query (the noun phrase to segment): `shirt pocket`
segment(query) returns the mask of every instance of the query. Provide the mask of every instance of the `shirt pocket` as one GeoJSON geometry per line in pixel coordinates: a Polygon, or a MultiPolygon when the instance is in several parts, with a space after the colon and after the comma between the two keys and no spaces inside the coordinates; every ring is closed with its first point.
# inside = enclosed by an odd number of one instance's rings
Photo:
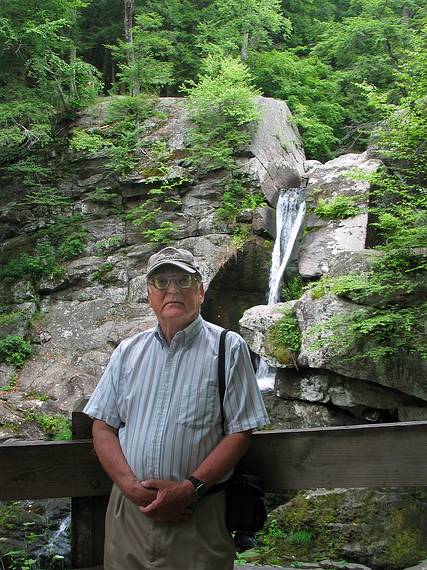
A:
{"type": "Polygon", "coordinates": [[[209,381],[196,388],[191,386],[187,386],[183,389],[180,400],[177,412],[177,423],[191,428],[198,429],[212,426],[215,421],[218,420],[219,408],[219,397],[218,386],[216,382],[209,381]]]}

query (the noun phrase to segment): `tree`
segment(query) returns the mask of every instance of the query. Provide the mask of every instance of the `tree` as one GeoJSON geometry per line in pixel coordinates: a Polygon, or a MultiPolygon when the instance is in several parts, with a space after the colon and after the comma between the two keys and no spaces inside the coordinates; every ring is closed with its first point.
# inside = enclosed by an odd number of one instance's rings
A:
{"type": "Polygon", "coordinates": [[[66,111],[72,111],[80,106],[88,103],[98,91],[99,83],[96,71],[91,65],[74,56],[74,45],[71,32],[76,20],[76,10],[84,4],[79,0],[45,1],[43,11],[38,10],[38,2],[33,0],[14,2],[7,1],[0,5],[0,42],[3,47],[0,58],[0,160],[9,160],[21,155],[27,149],[42,148],[51,142],[52,132],[52,117],[56,108],[66,111]]]}
{"type": "Polygon", "coordinates": [[[188,106],[191,119],[195,125],[190,134],[190,161],[200,169],[206,171],[221,168],[226,168],[232,171],[235,165],[234,155],[238,149],[244,148],[250,141],[250,125],[254,123],[258,117],[258,111],[254,103],[254,99],[259,93],[253,86],[251,76],[247,67],[238,60],[230,57],[222,58],[209,55],[203,62],[202,72],[199,76],[198,81],[190,83],[185,90],[188,94],[188,106]]]}
{"type": "Polygon", "coordinates": [[[272,50],[253,54],[248,62],[256,86],[261,89],[264,95],[279,98],[285,100],[293,114],[300,129],[306,153],[309,158],[324,160],[331,158],[334,146],[338,141],[339,130],[344,114],[344,110],[340,98],[338,85],[331,67],[313,56],[307,57],[300,57],[290,51],[283,52],[272,50]]]}
{"type": "Polygon", "coordinates": [[[394,72],[403,60],[405,52],[412,44],[417,27],[426,9],[426,0],[416,3],[412,0],[403,3],[398,0],[351,0],[348,10],[340,22],[328,22],[323,25],[324,30],[317,45],[313,48],[312,53],[331,66],[337,73],[336,77],[339,81],[342,97],[347,99],[347,124],[368,123],[373,124],[377,117],[372,115],[372,109],[367,109],[360,89],[356,84],[365,81],[384,91],[391,87],[394,81],[394,72]]]}
{"type": "Polygon", "coordinates": [[[220,54],[235,56],[239,54],[242,61],[246,61],[250,50],[257,49],[270,45],[274,35],[281,33],[287,36],[290,32],[290,22],[282,16],[280,8],[280,0],[214,0],[205,13],[204,21],[199,25],[197,43],[205,53],[220,54]]]}
{"type": "Polygon", "coordinates": [[[109,46],[119,63],[119,84],[124,84],[131,94],[137,94],[141,90],[148,92],[157,92],[159,88],[172,82],[172,64],[170,60],[173,53],[173,45],[168,33],[162,29],[163,19],[158,13],[143,13],[136,16],[132,32],[132,43],[120,40],[115,46],[109,46]]]}

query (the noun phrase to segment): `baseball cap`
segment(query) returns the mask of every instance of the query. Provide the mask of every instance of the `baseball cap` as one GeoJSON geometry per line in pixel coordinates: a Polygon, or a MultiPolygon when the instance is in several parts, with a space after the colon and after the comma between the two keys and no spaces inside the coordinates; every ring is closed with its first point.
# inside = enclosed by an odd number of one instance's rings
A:
{"type": "Polygon", "coordinates": [[[147,266],[147,277],[157,269],[165,265],[173,265],[189,273],[194,274],[196,273],[200,275],[200,272],[196,262],[192,254],[188,250],[171,247],[166,247],[150,257],[147,266]]]}

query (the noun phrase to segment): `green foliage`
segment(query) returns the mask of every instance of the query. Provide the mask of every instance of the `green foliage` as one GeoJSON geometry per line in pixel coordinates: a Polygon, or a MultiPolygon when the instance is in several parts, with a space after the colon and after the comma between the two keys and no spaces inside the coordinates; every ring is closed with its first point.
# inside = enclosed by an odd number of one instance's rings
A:
{"type": "Polygon", "coordinates": [[[14,312],[10,312],[0,313],[0,327],[6,327],[16,323],[25,319],[25,314],[21,311],[12,311],[14,312]]]}
{"type": "Polygon", "coordinates": [[[285,537],[286,541],[292,544],[306,546],[310,545],[314,541],[314,537],[312,533],[306,530],[298,530],[300,531],[295,531],[288,533],[285,537]]]}
{"type": "Polygon", "coordinates": [[[153,243],[158,243],[162,244],[166,246],[172,243],[173,236],[176,230],[175,226],[172,222],[164,221],[156,228],[147,229],[142,232],[144,237],[148,242],[153,243]]]}
{"type": "Polygon", "coordinates": [[[105,263],[100,265],[96,271],[93,276],[95,280],[100,282],[104,282],[107,276],[111,271],[114,267],[112,263],[105,263]]]}
{"type": "Polygon", "coordinates": [[[0,361],[10,365],[12,365],[19,369],[23,366],[26,360],[30,355],[32,351],[31,343],[19,335],[9,335],[0,340],[0,361]]]}
{"type": "Polygon", "coordinates": [[[416,526],[410,519],[412,509],[408,509],[406,513],[400,510],[396,510],[390,522],[390,533],[387,546],[390,563],[397,567],[407,567],[415,564],[427,554],[427,550],[424,543],[421,529],[416,526]]]}
{"type": "Polygon", "coordinates": [[[246,209],[253,210],[266,203],[264,195],[259,193],[249,193],[246,189],[247,181],[245,177],[241,175],[234,175],[229,181],[226,188],[221,197],[221,206],[215,211],[215,218],[218,220],[224,220],[228,222],[235,222],[237,215],[242,211],[246,209]]]}
{"type": "Polygon", "coordinates": [[[89,133],[81,129],[74,129],[72,137],[70,141],[70,148],[75,152],[84,153],[88,155],[93,155],[110,144],[105,138],[98,134],[94,133],[89,133]]]}
{"type": "Polygon", "coordinates": [[[256,2],[252,0],[214,0],[207,8],[204,21],[199,24],[197,42],[205,54],[239,57],[244,61],[248,56],[249,50],[264,48],[272,43],[271,36],[280,32],[288,36],[290,32],[290,22],[284,18],[281,12],[281,5],[279,0],[260,0],[256,2]]]}
{"type": "Polygon", "coordinates": [[[117,123],[117,126],[120,130],[121,122],[134,124],[143,122],[146,119],[151,117],[154,113],[155,101],[153,97],[152,97],[145,94],[134,97],[128,96],[118,96],[113,98],[109,104],[107,109],[106,124],[117,123]]]}
{"type": "Polygon", "coordinates": [[[174,55],[174,48],[170,32],[162,29],[163,19],[160,14],[153,12],[143,12],[136,16],[132,31],[133,43],[127,43],[119,39],[117,46],[109,46],[113,54],[119,62],[119,70],[117,87],[124,85],[131,94],[138,94],[141,90],[145,92],[157,92],[160,88],[173,82],[172,75],[173,63],[167,60],[174,55]]]}
{"type": "Polygon", "coordinates": [[[71,205],[71,201],[70,197],[64,195],[56,188],[45,186],[38,186],[38,188],[27,194],[19,205],[34,207],[44,206],[56,211],[71,205]]]}
{"type": "Polygon", "coordinates": [[[251,232],[251,228],[249,224],[242,223],[237,225],[233,231],[231,239],[231,242],[237,250],[242,250],[250,236],[251,232]]]}
{"type": "Polygon", "coordinates": [[[294,362],[294,358],[292,353],[297,353],[301,345],[301,333],[295,314],[289,309],[283,310],[283,316],[269,327],[266,337],[265,344],[266,351],[280,363],[287,364],[294,362]]]}
{"type": "Polygon", "coordinates": [[[152,97],[145,95],[140,95],[136,97],[122,96],[113,98],[107,109],[106,119],[106,123],[103,129],[97,135],[103,138],[108,149],[109,160],[108,167],[122,177],[136,168],[138,161],[137,151],[139,135],[142,129],[142,123],[154,114],[155,101],[152,97]]]}
{"type": "Polygon", "coordinates": [[[258,92],[252,85],[251,79],[248,69],[238,61],[229,57],[223,58],[208,56],[203,63],[203,72],[199,77],[197,83],[189,83],[185,90],[188,95],[188,108],[194,127],[190,133],[190,162],[201,171],[206,171],[222,168],[233,169],[235,165],[234,154],[238,149],[242,149],[250,143],[250,127],[258,119],[259,113],[253,101],[258,92]]]}
{"type": "Polygon", "coordinates": [[[37,564],[37,560],[29,557],[28,553],[21,549],[14,549],[16,550],[11,550],[5,553],[5,557],[7,561],[7,567],[11,570],[30,570],[35,568],[37,564]]]}
{"type": "Polygon", "coordinates": [[[58,217],[54,222],[38,232],[33,254],[23,252],[0,267],[0,280],[9,284],[21,280],[27,279],[34,283],[45,277],[52,278],[63,273],[61,262],[70,260],[84,252],[87,230],[82,226],[81,216],[58,217]]]}
{"type": "Polygon", "coordinates": [[[34,421],[43,432],[46,435],[53,440],[69,440],[72,438],[70,421],[66,416],[59,414],[55,415],[51,414],[45,414],[35,411],[28,411],[25,418],[29,421],[34,421]]]}
{"type": "Polygon", "coordinates": [[[315,214],[321,218],[334,219],[347,218],[361,213],[361,209],[355,204],[356,200],[355,197],[340,195],[327,200],[321,198],[319,199],[315,208],[315,214]]]}
{"type": "Polygon", "coordinates": [[[330,66],[314,56],[304,57],[297,53],[274,50],[267,52],[256,53],[247,61],[254,79],[255,85],[261,89],[264,95],[285,100],[293,114],[301,133],[305,151],[308,157],[325,160],[331,158],[332,150],[338,141],[338,137],[344,114],[344,109],[342,105],[342,98],[339,93],[339,85],[330,66]]]}
{"type": "Polygon", "coordinates": [[[390,306],[384,309],[376,308],[367,308],[356,311],[349,315],[333,317],[323,324],[311,328],[310,333],[321,334],[321,338],[310,345],[310,351],[326,344],[343,360],[366,360],[378,361],[386,357],[407,353],[417,353],[423,358],[427,358],[427,352],[424,340],[423,320],[425,316],[427,305],[423,305],[406,308],[395,306],[390,306]]]}
{"type": "Polygon", "coordinates": [[[96,250],[104,254],[113,252],[120,248],[124,244],[124,239],[122,235],[117,234],[110,237],[100,241],[96,245],[96,250]]]}
{"type": "Polygon", "coordinates": [[[299,299],[302,295],[304,291],[304,287],[301,279],[297,274],[296,276],[284,280],[281,291],[281,301],[284,302],[299,299]]]}
{"type": "Polygon", "coordinates": [[[114,192],[108,192],[108,190],[101,188],[97,188],[86,195],[88,199],[92,202],[109,203],[117,199],[118,195],[114,192]]]}

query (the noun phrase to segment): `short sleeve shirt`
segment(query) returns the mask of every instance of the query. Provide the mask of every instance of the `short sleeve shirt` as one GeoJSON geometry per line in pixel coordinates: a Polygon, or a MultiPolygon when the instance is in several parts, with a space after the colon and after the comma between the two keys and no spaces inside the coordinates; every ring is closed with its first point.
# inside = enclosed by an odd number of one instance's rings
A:
{"type": "Polygon", "coordinates": [[[181,480],[191,474],[216,446],[224,435],[255,429],[269,422],[253,370],[247,345],[238,334],[230,331],[226,336],[225,351],[226,388],[223,406],[225,421],[223,433],[221,421],[221,410],[218,386],[218,353],[221,328],[205,321],[199,315],[188,327],[176,334],[170,345],[166,343],[159,327],[138,334],[124,341],[116,348],[100,381],[84,410],[89,416],[103,421],[117,429],[121,447],[127,461],[137,478],[142,480],[152,478],[181,480]]]}

